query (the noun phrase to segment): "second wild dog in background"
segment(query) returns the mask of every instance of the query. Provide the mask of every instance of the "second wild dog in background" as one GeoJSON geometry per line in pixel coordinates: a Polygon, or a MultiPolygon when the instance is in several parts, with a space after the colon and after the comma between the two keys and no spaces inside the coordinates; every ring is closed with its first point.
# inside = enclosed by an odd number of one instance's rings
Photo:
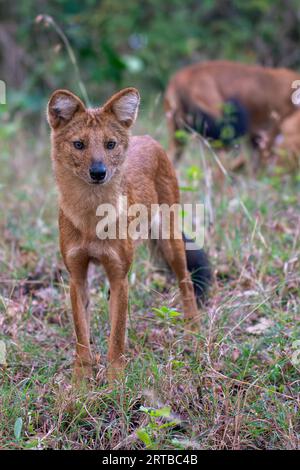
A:
{"type": "MultiPolygon", "coordinates": [[[[88,265],[92,262],[103,265],[110,283],[110,299],[109,304],[111,328],[108,348],[109,378],[114,379],[125,366],[125,342],[128,296],[128,273],[133,260],[135,241],[129,236],[113,239],[99,239],[96,234],[98,219],[96,212],[99,205],[109,204],[116,208],[119,215],[118,201],[120,196],[127,196],[128,205],[142,204],[148,208],[155,203],[171,206],[179,201],[179,189],[172,165],[162,147],[149,136],[130,137],[130,129],[136,118],[140,99],[138,91],[133,88],[127,88],[114,95],[101,108],[87,109],[81,100],[69,91],[59,90],[53,93],[48,104],[48,118],[52,131],[52,161],[59,192],[59,221],[60,245],[63,258],[70,275],[70,292],[76,336],[75,377],[90,376],[93,362],[90,344],[90,321],[87,279],[88,265]]],[[[164,258],[177,277],[181,294],[184,316],[190,327],[198,327],[199,317],[192,280],[188,268],[194,271],[194,281],[196,285],[196,293],[202,297],[211,278],[208,260],[203,250],[195,250],[186,253],[183,239],[175,237],[175,222],[169,239],[158,239],[157,243],[164,258]]]]}
{"type": "Polygon", "coordinates": [[[261,164],[266,163],[273,148],[276,136],[280,133],[280,126],[284,119],[292,115],[297,109],[291,98],[292,92],[292,83],[300,78],[300,74],[291,70],[282,68],[276,69],[227,61],[212,61],[192,65],[180,70],[172,77],[166,90],[164,103],[168,126],[170,143],[169,152],[172,159],[177,162],[181,157],[184,147],[184,141],[177,134],[178,130],[195,130],[210,140],[218,140],[225,146],[229,146],[240,137],[247,134],[256,150],[253,154],[253,165],[255,169],[261,164]]]}

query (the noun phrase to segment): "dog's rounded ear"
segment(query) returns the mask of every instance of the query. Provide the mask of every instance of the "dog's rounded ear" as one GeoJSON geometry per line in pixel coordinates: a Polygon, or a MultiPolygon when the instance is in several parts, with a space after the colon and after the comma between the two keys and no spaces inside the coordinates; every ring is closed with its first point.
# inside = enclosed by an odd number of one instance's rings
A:
{"type": "Polygon", "coordinates": [[[122,90],[114,95],[105,103],[103,107],[103,111],[113,113],[116,118],[121,124],[127,128],[131,127],[134,123],[136,119],[138,111],[140,100],[140,96],[138,90],[134,88],[127,88],[122,90]]]}
{"type": "Polygon", "coordinates": [[[49,125],[54,129],[60,126],[63,126],[69,122],[73,118],[76,113],[83,112],[85,111],[85,107],[82,101],[75,95],[67,90],[56,90],[51,96],[48,103],[47,114],[49,125]]]}

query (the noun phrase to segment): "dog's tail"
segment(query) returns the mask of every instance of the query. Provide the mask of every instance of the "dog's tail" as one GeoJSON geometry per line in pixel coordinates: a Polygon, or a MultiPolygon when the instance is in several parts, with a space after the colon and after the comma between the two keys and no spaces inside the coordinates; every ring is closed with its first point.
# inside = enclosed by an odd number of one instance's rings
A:
{"type": "MultiPolygon", "coordinates": [[[[209,286],[211,285],[213,277],[209,259],[205,251],[198,248],[193,240],[188,237],[183,232],[182,236],[185,246],[186,258],[188,271],[190,271],[196,297],[199,304],[205,300],[209,286]],[[190,249],[192,244],[194,249],[190,249]]],[[[155,240],[151,240],[150,246],[151,256],[158,268],[165,268],[167,264],[159,243],[155,240]]]]}
{"type": "Polygon", "coordinates": [[[202,302],[206,297],[208,289],[212,282],[213,277],[212,275],[212,271],[208,256],[204,250],[196,247],[195,242],[183,233],[183,239],[185,243],[186,253],[187,266],[192,278],[195,294],[198,302],[202,302]],[[187,244],[195,244],[194,249],[187,249],[187,244]]]}

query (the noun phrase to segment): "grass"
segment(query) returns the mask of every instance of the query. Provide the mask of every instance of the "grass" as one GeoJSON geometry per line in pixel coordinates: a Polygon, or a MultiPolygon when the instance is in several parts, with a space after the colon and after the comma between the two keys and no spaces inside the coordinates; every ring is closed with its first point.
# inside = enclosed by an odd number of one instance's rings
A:
{"type": "MultiPolygon", "coordinates": [[[[184,338],[181,316],[172,315],[174,307],[181,308],[176,302],[177,287],[169,273],[156,271],[144,246],[139,249],[130,276],[130,306],[126,380],[112,389],[105,382],[106,341],[109,330],[107,303],[108,285],[101,271],[91,270],[92,323],[93,349],[96,355],[95,382],[86,388],[76,389],[71,385],[71,372],[74,355],[74,337],[68,295],[67,276],[58,251],[56,212],[56,192],[51,172],[48,132],[42,124],[37,141],[34,134],[16,126],[2,127],[1,183],[0,300],[0,338],[7,347],[7,363],[0,371],[0,448],[5,449],[235,449],[296,449],[300,447],[299,380],[299,266],[299,175],[280,174],[276,169],[264,171],[256,180],[240,173],[220,184],[214,179],[210,186],[206,176],[216,170],[216,163],[209,151],[205,155],[206,170],[197,143],[190,146],[179,170],[183,201],[211,201],[214,223],[207,231],[205,243],[215,269],[215,282],[202,316],[201,331],[192,345],[184,338]]],[[[152,131],[162,142],[166,141],[164,123],[152,131]]],[[[149,122],[144,120],[137,131],[149,131],[149,122]]]]}

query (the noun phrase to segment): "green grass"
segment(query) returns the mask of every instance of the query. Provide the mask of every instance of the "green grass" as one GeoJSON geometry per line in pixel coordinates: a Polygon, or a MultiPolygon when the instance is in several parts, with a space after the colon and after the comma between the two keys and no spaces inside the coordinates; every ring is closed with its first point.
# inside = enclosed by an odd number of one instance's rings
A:
{"type": "MultiPolygon", "coordinates": [[[[2,156],[1,198],[0,285],[0,340],[4,341],[7,349],[7,365],[0,370],[0,448],[9,449],[43,448],[62,449],[275,449],[300,448],[299,381],[300,360],[297,356],[299,332],[299,178],[295,175],[280,174],[270,170],[264,171],[256,180],[242,173],[220,185],[214,180],[210,189],[196,144],[190,146],[180,168],[180,184],[188,190],[182,192],[183,201],[203,201],[206,194],[211,200],[215,221],[206,234],[206,247],[210,254],[215,272],[215,282],[202,314],[201,332],[192,343],[185,339],[181,317],[170,315],[170,307],[180,311],[175,280],[166,272],[157,272],[145,247],[139,248],[130,276],[130,306],[126,380],[114,388],[108,387],[105,377],[107,338],[109,330],[107,299],[108,285],[101,270],[91,269],[92,325],[93,350],[96,355],[95,381],[86,388],[75,389],[70,381],[74,354],[74,338],[68,294],[68,280],[58,249],[56,210],[56,193],[51,172],[48,136],[43,130],[36,143],[29,134],[19,131],[6,137],[2,156]]],[[[205,158],[208,169],[214,171],[217,163],[208,151],[205,158]]],[[[161,141],[166,142],[165,130],[163,124],[153,132],[161,141]]],[[[150,132],[146,120],[138,130],[150,132]]]]}

